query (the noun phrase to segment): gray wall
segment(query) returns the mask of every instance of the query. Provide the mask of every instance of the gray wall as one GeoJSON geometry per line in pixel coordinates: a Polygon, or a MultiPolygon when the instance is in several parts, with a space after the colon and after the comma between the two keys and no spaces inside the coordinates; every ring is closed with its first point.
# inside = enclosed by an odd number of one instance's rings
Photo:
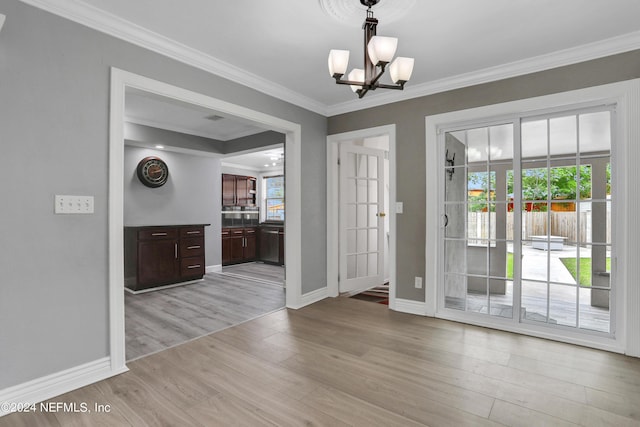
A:
{"type": "Polygon", "coordinates": [[[262,147],[285,143],[285,135],[281,133],[273,131],[269,131],[260,133],[223,142],[224,144],[224,149],[226,154],[262,147]]]}
{"type": "Polygon", "coordinates": [[[205,157],[134,147],[125,147],[124,156],[124,226],[203,224],[212,224],[205,228],[206,266],[221,265],[221,183],[220,162],[218,158],[205,157]],[[136,174],[136,169],[139,161],[148,156],[156,156],[165,161],[169,169],[169,179],[164,186],[157,188],[146,187],[140,182],[136,174]]]}
{"type": "MultiPolygon", "coordinates": [[[[388,105],[335,116],[329,118],[328,133],[333,134],[395,123],[397,134],[396,154],[397,162],[397,200],[404,202],[404,211],[397,226],[397,297],[419,301],[424,300],[424,289],[414,289],[414,276],[425,277],[425,237],[426,174],[437,172],[425,170],[425,116],[577,89],[640,77],[640,50],[632,52],[495,82],[404,101],[388,105]]],[[[432,277],[431,271],[426,277],[432,277]]]]}
{"type": "Polygon", "coordinates": [[[186,134],[127,122],[124,128],[124,136],[127,140],[177,147],[217,154],[220,153],[225,153],[224,148],[224,141],[220,141],[193,135],[186,134]]]}
{"type": "Polygon", "coordinates": [[[14,0],[2,0],[0,12],[8,16],[0,36],[0,141],[3,150],[0,159],[0,195],[3,208],[0,225],[0,326],[0,389],[108,356],[108,229],[107,206],[108,184],[108,143],[110,66],[116,67],[301,124],[302,134],[302,211],[304,226],[302,233],[302,291],[307,292],[326,286],[325,197],[326,118],[246,87],[177,62],[14,0]],[[54,194],[95,195],[95,215],[53,215],[54,194]]]}

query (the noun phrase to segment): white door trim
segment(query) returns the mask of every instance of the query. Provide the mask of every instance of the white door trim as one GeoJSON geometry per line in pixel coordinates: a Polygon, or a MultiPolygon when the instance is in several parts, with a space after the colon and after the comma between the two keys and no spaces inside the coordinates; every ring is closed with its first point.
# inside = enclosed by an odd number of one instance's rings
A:
{"type": "MultiPolygon", "coordinates": [[[[594,87],[436,115],[425,117],[426,137],[426,170],[434,172],[426,174],[426,231],[425,242],[426,288],[425,301],[428,315],[447,318],[447,314],[438,312],[437,300],[439,269],[441,257],[438,238],[441,225],[438,213],[439,187],[440,154],[438,150],[438,136],[440,130],[453,124],[537,111],[578,107],[582,104],[615,104],[617,117],[616,138],[616,202],[618,207],[615,221],[618,226],[615,238],[618,249],[616,265],[618,291],[613,302],[617,308],[615,339],[590,339],[584,335],[570,337],[557,335],[552,331],[534,327],[515,332],[626,353],[640,358],[640,288],[637,284],[637,279],[640,275],[640,264],[633,261],[640,258],[640,223],[634,220],[640,208],[640,196],[633,184],[640,181],[640,125],[640,80],[636,79],[594,87]]],[[[505,326],[487,322],[484,326],[508,330],[505,326]]]]}
{"type": "Polygon", "coordinates": [[[181,101],[212,109],[256,122],[268,128],[285,134],[285,161],[287,212],[285,227],[285,241],[286,251],[285,258],[287,286],[286,291],[286,307],[291,308],[300,308],[303,304],[301,287],[301,125],[195,92],[112,67],[111,72],[111,83],[109,141],[109,259],[109,302],[110,350],[112,370],[117,371],[125,369],[124,280],[123,230],[124,222],[124,137],[125,91],[127,87],[138,89],[181,101]]]}
{"type": "Polygon", "coordinates": [[[327,290],[328,296],[335,297],[339,296],[339,285],[338,281],[339,263],[338,255],[339,251],[339,192],[338,147],[341,142],[364,138],[368,138],[383,135],[387,135],[389,139],[389,229],[390,236],[389,243],[389,308],[395,309],[396,289],[396,128],[395,124],[381,126],[331,135],[327,136],[327,290]]]}

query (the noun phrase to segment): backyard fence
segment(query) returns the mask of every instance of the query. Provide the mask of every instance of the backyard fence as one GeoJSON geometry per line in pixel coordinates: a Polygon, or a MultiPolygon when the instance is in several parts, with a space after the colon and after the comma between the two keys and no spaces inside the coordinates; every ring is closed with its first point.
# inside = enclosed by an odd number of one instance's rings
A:
{"type": "MultiPolygon", "coordinates": [[[[566,237],[566,242],[591,242],[592,230],[592,211],[581,212],[578,216],[575,212],[522,212],[522,240],[528,240],[533,236],[547,235],[550,221],[550,235],[566,237]]],[[[496,239],[496,212],[468,212],[467,221],[468,239],[496,239]]],[[[506,217],[506,236],[500,236],[501,239],[514,240],[514,212],[507,212],[506,217]]],[[[606,227],[607,236],[611,236],[611,216],[607,214],[606,227]]],[[[606,224],[595,224],[596,228],[606,224]]]]}

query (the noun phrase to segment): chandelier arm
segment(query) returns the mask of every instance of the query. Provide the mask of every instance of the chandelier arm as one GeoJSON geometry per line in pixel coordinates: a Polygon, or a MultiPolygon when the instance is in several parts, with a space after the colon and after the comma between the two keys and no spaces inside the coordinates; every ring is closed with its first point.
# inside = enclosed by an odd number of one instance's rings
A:
{"type": "Polygon", "coordinates": [[[399,82],[397,85],[379,84],[378,83],[377,87],[385,89],[388,89],[403,90],[404,88],[405,81],[400,81],[399,82]]]}
{"type": "Polygon", "coordinates": [[[366,85],[361,81],[360,81],[341,80],[338,76],[338,78],[335,78],[337,84],[347,85],[364,86],[366,85]]]}
{"type": "Polygon", "coordinates": [[[372,86],[378,87],[377,82],[381,77],[384,74],[385,70],[386,63],[380,63],[381,70],[380,71],[371,81],[369,85],[372,86]]]}

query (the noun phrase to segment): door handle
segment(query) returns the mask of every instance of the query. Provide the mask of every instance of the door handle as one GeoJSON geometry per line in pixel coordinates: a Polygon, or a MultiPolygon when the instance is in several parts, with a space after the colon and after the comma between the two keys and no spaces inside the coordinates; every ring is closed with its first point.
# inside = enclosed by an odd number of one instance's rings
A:
{"type": "Polygon", "coordinates": [[[174,254],[176,260],[178,257],[178,245],[176,242],[174,245],[174,254]]]}
{"type": "Polygon", "coordinates": [[[444,221],[445,219],[444,226],[442,227],[446,227],[448,226],[449,218],[448,220],[448,215],[446,214],[442,215],[444,216],[444,221]]]}
{"type": "Polygon", "coordinates": [[[386,213],[382,212],[378,213],[377,212],[376,216],[381,217],[385,217],[386,215],[386,213]]]}

